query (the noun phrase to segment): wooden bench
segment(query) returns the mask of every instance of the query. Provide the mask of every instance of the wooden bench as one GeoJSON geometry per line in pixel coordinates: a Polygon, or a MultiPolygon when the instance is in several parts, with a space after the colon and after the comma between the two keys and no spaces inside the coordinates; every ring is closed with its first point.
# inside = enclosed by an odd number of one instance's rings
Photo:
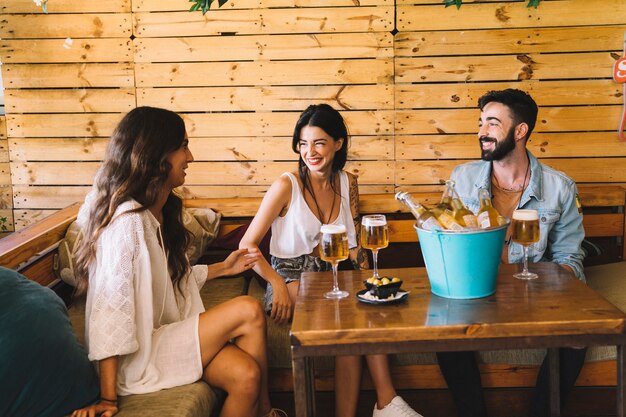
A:
{"type": "MultiPolygon", "coordinates": [[[[56,249],[68,226],[75,220],[80,204],[76,203],[22,230],[0,240],[0,265],[16,270],[43,285],[58,289],[63,287],[53,272],[54,257],[56,249]]],[[[624,238],[626,227],[624,209],[626,202],[625,190],[618,186],[579,186],[584,213],[584,224],[587,238],[611,239],[610,247],[620,249],[613,261],[622,261],[626,253],[624,238]]],[[[362,214],[381,213],[388,215],[391,246],[384,251],[393,251],[394,245],[417,242],[417,236],[413,228],[413,219],[403,205],[394,200],[392,194],[361,195],[360,208],[362,214]]],[[[185,201],[186,207],[211,208],[223,214],[220,237],[249,222],[256,212],[261,198],[243,198],[221,199],[193,199],[185,201]]],[[[484,387],[529,387],[534,385],[537,365],[481,364],[484,387]]],[[[414,389],[445,388],[445,383],[436,364],[423,365],[405,365],[392,368],[397,389],[414,389]]],[[[580,386],[606,386],[615,385],[615,362],[607,361],[587,362],[578,381],[580,386]]],[[[291,392],[293,388],[290,368],[271,369],[271,391],[276,392],[291,392]]],[[[331,370],[320,370],[316,376],[316,388],[322,391],[334,389],[334,382],[331,370]]],[[[440,199],[440,193],[413,193],[415,199],[427,205],[432,205],[440,199]]],[[[366,372],[362,385],[363,389],[371,389],[372,385],[366,372]]],[[[415,251],[415,262],[421,262],[421,256],[415,251]]]]}

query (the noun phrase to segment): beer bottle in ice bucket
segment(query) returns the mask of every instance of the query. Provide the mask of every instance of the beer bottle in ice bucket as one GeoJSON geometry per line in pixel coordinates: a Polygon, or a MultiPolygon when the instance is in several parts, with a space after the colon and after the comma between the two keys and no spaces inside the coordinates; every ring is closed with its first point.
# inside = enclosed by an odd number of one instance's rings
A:
{"type": "Polygon", "coordinates": [[[454,188],[455,184],[453,180],[447,180],[445,184],[446,184],[446,188],[445,188],[439,203],[436,207],[438,212],[439,211],[443,212],[447,209],[452,211],[453,209],[451,202],[452,200],[452,193],[454,192],[454,188]]]}
{"type": "Polygon", "coordinates": [[[469,210],[465,206],[454,188],[454,182],[449,179],[450,185],[448,188],[451,199],[452,210],[452,214],[457,223],[458,223],[465,228],[478,228],[478,223],[475,215],[469,210]]]}
{"type": "Polygon", "coordinates": [[[445,211],[439,212],[437,219],[445,229],[456,231],[460,231],[465,229],[465,226],[461,225],[454,217],[453,211],[446,209],[445,211]]]}
{"type": "Polygon", "coordinates": [[[505,224],[506,220],[499,213],[492,204],[492,203],[489,191],[485,188],[481,188],[479,191],[480,208],[477,214],[478,223],[481,228],[486,228],[493,227],[505,224]]]}
{"type": "Polygon", "coordinates": [[[398,192],[395,196],[396,200],[400,201],[408,207],[416,219],[416,223],[419,228],[426,230],[430,230],[437,229],[439,230],[444,229],[435,216],[425,207],[414,201],[409,193],[405,192],[398,192]]]}

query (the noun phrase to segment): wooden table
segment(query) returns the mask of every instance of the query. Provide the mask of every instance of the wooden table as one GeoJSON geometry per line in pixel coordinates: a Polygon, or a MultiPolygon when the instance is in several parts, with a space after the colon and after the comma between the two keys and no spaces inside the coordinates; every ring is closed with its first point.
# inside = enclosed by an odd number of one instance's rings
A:
{"type": "Polygon", "coordinates": [[[294,387],[297,417],[311,417],[315,415],[314,371],[311,358],[315,356],[440,351],[485,350],[521,348],[549,348],[552,415],[559,416],[558,379],[558,347],[570,346],[617,345],[617,417],[624,417],[626,393],[624,387],[625,365],[624,354],[626,315],[555,263],[531,264],[531,270],[538,273],[541,278],[531,281],[513,279],[512,274],[519,270],[520,265],[501,265],[496,294],[481,299],[457,300],[443,298],[432,295],[425,268],[413,268],[381,270],[381,275],[399,276],[404,282],[401,289],[410,291],[408,299],[396,305],[370,305],[358,301],[355,294],[364,287],[362,282],[372,271],[340,271],[339,280],[340,288],[350,291],[350,296],[342,300],[325,300],[322,294],[331,288],[332,277],[330,273],[304,273],[301,280],[291,332],[294,387]]]}

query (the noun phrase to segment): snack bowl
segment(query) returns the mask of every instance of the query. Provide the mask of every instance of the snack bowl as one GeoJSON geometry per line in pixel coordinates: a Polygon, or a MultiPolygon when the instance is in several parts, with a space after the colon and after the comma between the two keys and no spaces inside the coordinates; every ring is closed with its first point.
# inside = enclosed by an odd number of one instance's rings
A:
{"type": "Polygon", "coordinates": [[[402,284],[402,280],[397,280],[391,283],[392,277],[381,277],[381,282],[383,278],[388,278],[390,282],[386,284],[382,284],[377,285],[371,282],[365,281],[364,280],[364,284],[370,293],[375,296],[382,300],[390,297],[395,297],[400,288],[402,284]]]}

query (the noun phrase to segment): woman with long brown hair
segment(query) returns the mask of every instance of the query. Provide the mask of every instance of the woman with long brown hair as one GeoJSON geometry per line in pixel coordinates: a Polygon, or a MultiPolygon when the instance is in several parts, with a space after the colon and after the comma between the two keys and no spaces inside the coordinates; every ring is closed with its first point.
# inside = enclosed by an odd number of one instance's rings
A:
{"type": "Polygon", "coordinates": [[[205,311],[198,291],[207,279],[240,273],[254,266],[261,256],[254,250],[235,250],[223,263],[191,266],[185,252],[190,240],[182,220],[182,200],[173,190],[184,183],[188,164],[193,160],[182,118],[172,111],[149,107],[139,107],[128,113],[115,129],[93,187],[80,211],[78,220],[85,235],[78,248],[77,266],[78,292],[87,292],[86,319],[86,336],[89,358],[98,362],[102,397],[97,403],[74,412],[73,417],[101,415],[108,417],[118,412],[118,395],[141,394],[191,383],[203,379],[212,386],[225,390],[228,394],[220,416],[276,416],[276,410],[271,408],[268,394],[265,320],[262,308],[254,298],[246,296],[238,297],[205,311]]]}

